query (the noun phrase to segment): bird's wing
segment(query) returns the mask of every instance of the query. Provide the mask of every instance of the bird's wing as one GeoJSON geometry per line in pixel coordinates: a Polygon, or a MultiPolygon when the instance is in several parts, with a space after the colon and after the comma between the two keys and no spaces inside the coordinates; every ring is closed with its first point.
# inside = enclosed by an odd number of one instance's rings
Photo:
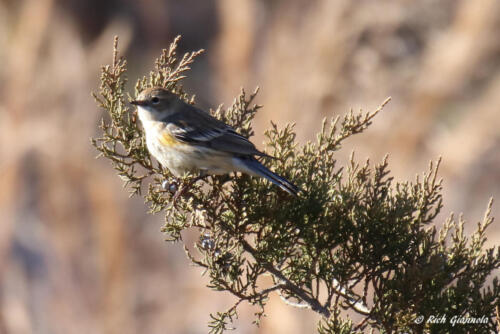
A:
{"type": "Polygon", "coordinates": [[[182,113],[177,113],[171,116],[166,120],[168,124],[167,129],[175,138],[181,141],[207,147],[216,150],[231,153],[238,155],[253,155],[266,156],[265,154],[257,150],[253,144],[246,138],[239,134],[228,125],[216,119],[207,113],[188,104],[189,109],[185,109],[182,113]]]}

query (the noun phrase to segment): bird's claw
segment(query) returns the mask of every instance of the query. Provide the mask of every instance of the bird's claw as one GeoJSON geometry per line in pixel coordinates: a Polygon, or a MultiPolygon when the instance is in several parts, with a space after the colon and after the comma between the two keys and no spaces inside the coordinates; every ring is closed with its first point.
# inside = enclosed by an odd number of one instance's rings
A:
{"type": "MultiPolygon", "coordinates": [[[[177,188],[177,183],[170,183],[168,187],[169,191],[174,194],[172,200],[173,198],[173,205],[176,206],[177,200],[186,193],[187,190],[195,183],[200,180],[205,178],[207,175],[203,174],[199,176],[192,179],[189,183],[182,186],[178,189],[177,188]]],[[[164,181],[164,184],[166,184],[166,181],[164,181]]],[[[166,187],[163,188],[166,189],[166,187]]]]}
{"type": "Polygon", "coordinates": [[[181,188],[176,191],[173,197],[173,205],[175,206],[179,197],[181,197],[186,191],[188,187],[189,186],[182,186],[181,188]]]}

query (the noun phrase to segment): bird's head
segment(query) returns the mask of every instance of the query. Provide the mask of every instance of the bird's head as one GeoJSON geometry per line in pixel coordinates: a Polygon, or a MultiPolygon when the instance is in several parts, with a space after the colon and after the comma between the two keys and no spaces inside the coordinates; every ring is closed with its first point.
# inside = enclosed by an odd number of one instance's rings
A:
{"type": "Polygon", "coordinates": [[[138,96],[137,99],[129,102],[137,107],[141,121],[154,120],[159,121],[172,114],[175,111],[177,104],[182,101],[173,93],[161,87],[154,87],[143,90],[138,96]]]}

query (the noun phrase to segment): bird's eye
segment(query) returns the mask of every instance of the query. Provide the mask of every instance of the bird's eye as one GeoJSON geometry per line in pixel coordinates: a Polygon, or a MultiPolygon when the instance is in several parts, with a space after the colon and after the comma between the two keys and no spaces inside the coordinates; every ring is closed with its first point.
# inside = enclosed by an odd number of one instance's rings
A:
{"type": "Polygon", "coordinates": [[[152,101],[153,104],[158,104],[160,101],[158,97],[153,97],[151,101],[152,101]]]}

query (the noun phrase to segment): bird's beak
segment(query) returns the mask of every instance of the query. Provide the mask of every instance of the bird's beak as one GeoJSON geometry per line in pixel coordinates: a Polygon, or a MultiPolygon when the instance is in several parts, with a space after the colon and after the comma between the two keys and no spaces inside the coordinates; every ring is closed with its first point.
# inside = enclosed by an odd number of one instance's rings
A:
{"type": "Polygon", "coordinates": [[[148,103],[145,101],[138,100],[134,100],[130,102],[133,105],[138,106],[142,106],[148,103]]]}

